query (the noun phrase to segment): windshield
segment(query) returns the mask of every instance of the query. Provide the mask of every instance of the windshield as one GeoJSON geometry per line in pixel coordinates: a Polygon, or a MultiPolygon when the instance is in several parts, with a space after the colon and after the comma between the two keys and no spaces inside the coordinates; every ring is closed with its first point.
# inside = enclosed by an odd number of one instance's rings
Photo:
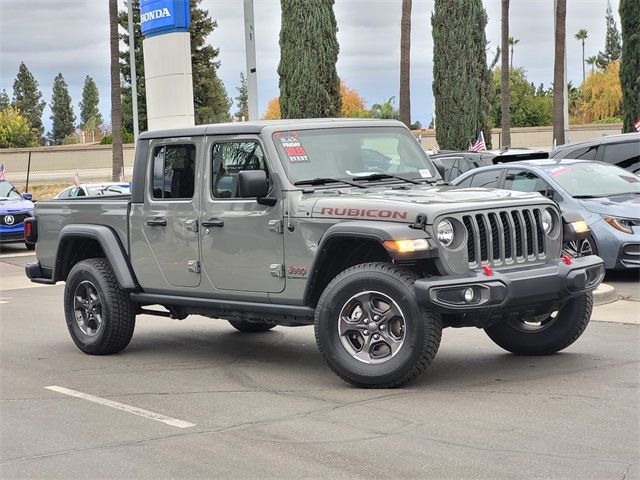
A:
{"type": "Polygon", "coordinates": [[[602,197],[628,193],[640,193],[640,177],[630,172],[615,166],[591,162],[557,165],[548,165],[541,167],[545,172],[557,182],[572,196],[585,197],[602,197]]]}
{"type": "Polygon", "coordinates": [[[120,184],[118,185],[107,185],[87,186],[88,196],[111,195],[130,194],[130,189],[128,184],[120,184]]]}
{"type": "Polygon", "coordinates": [[[0,199],[22,199],[21,195],[15,187],[10,183],[6,181],[0,181],[0,199]]]}
{"type": "Polygon", "coordinates": [[[275,132],[273,139],[289,179],[293,183],[318,179],[339,179],[356,180],[378,174],[377,180],[393,175],[409,178],[427,179],[436,180],[437,176],[436,170],[414,137],[403,128],[387,127],[352,128],[337,128],[275,132]]]}

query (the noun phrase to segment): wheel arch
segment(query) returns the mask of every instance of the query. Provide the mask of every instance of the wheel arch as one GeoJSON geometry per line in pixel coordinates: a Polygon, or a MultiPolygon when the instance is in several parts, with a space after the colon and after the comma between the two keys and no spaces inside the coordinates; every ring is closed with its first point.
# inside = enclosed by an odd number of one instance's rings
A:
{"type": "Polygon", "coordinates": [[[116,233],[109,227],[98,225],[71,225],[64,226],[60,234],[55,260],[53,275],[53,281],[65,281],[72,267],[80,261],[88,258],[103,257],[107,259],[116,276],[120,287],[124,289],[132,290],[137,288],[137,282],[129,262],[124,248],[116,233]]]}
{"type": "Polygon", "coordinates": [[[324,289],[333,278],[342,271],[357,264],[368,262],[384,262],[403,263],[419,261],[425,259],[432,259],[437,256],[437,249],[432,241],[428,241],[434,248],[422,252],[400,253],[389,252],[382,244],[387,240],[401,240],[425,238],[429,239],[429,235],[422,229],[410,228],[410,225],[390,222],[360,221],[344,221],[329,227],[319,242],[304,294],[304,304],[312,307],[316,305],[324,289]]]}

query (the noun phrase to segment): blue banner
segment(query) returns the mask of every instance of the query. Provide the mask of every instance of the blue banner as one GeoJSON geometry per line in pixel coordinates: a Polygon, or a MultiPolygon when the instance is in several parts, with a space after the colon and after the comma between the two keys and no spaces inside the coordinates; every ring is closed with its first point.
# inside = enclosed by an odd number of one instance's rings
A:
{"type": "Polygon", "coordinates": [[[181,32],[188,31],[190,24],[190,17],[189,0],[141,0],[140,5],[140,22],[142,34],[147,37],[175,32],[181,32]]]}

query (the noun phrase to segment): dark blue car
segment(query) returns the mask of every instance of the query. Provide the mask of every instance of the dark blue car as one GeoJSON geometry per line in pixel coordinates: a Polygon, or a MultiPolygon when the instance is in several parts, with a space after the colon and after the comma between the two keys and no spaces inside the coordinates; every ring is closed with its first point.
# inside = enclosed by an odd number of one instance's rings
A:
{"type": "MultiPolygon", "coordinates": [[[[0,181],[0,244],[11,243],[19,243],[24,242],[24,220],[29,217],[33,216],[34,205],[31,201],[31,194],[21,194],[9,181],[0,181]]],[[[29,249],[33,249],[33,245],[24,243],[29,249]]]]}

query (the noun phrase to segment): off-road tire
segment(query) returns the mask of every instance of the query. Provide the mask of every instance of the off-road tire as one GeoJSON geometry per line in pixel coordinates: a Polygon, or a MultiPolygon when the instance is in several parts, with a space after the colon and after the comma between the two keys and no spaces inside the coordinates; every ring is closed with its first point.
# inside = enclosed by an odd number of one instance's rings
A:
{"type": "Polygon", "coordinates": [[[432,361],[436,354],[441,340],[442,324],[439,314],[424,309],[418,304],[415,294],[414,283],[418,276],[411,271],[386,263],[366,263],[351,267],[338,275],[328,284],[321,296],[316,307],[315,318],[315,336],[319,350],[332,371],[342,379],[359,388],[390,388],[397,387],[419,376],[432,361]],[[406,326],[404,342],[396,354],[383,363],[368,364],[355,359],[342,344],[338,330],[339,317],[341,310],[352,296],[367,291],[380,292],[394,301],[402,311],[406,326]]]}
{"type": "Polygon", "coordinates": [[[523,331],[515,321],[503,321],[492,326],[485,328],[487,335],[499,346],[512,353],[520,355],[549,355],[565,349],[576,341],[586,329],[591,316],[593,304],[592,292],[588,292],[572,299],[558,312],[553,323],[546,328],[538,330],[523,331]]]}
{"type": "Polygon", "coordinates": [[[128,292],[120,288],[116,277],[107,259],[103,258],[92,258],[81,261],[74,265],[69,274],[66,281],[64,296],[64,304],[66,323],[71,336],[77,347],[85,353],[93,355],[106,355],[116,353],[127,347],[132,337],[135,326],[135,308],[129,298],[128,292]],[[100,297],[102,324],[99,330],[92,336],[83,333],[76,320],[74,308],[74,298],[78,285],[85,280],[92,283],[100,297]]]}
{"type": "Polygon", "coordinates": [[[229,323],[237,330],[244,333],[259,333],[268,331],[274,328],[278,324],[274,322],[266,320],[257,320],[253,321],[245,320],[229,320],[229,323]]]}

